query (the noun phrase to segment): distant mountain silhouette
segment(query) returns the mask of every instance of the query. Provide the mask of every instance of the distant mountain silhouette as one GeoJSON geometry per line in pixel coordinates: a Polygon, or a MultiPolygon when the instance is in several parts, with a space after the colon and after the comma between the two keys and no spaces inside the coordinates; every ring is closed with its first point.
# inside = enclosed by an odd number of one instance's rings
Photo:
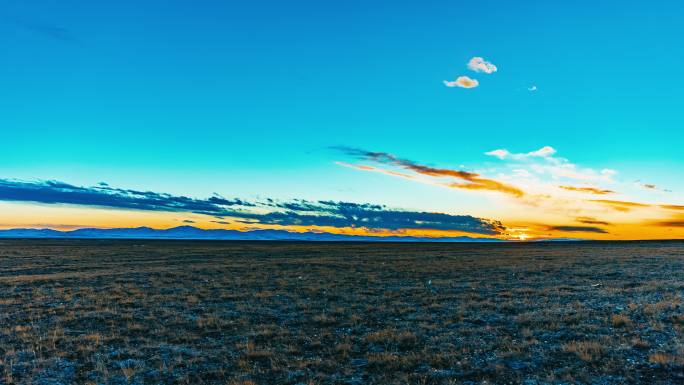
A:
{"type": "Polygon", "coordinates": [[[207,230],[189,226],[180,226],[167,229],[154,229],[147,227],[106,229],[90,228],[85,228],[69,231],[59,231],[51,229],[16,229],[0,230],[0,238],[63,238],[86,239],[174,239],[197,240],[272,240],[295,241],[359,241],[382,242],[502,242],[502,240],[491,238],[478,238],[465,236],[436,238],[424,237],[394,236],[362,236],[309,232],[299,233],[282,230],[259,230],[245,231],[214,229],[207,230]]]}

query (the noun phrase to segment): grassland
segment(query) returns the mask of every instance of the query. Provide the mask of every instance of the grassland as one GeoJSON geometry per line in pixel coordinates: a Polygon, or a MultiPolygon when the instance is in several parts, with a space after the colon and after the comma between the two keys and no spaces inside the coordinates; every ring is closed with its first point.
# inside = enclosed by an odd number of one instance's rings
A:
{"type": "Polygon", "coordinates": [[[0,245],[0,384],[382,384],[575,383],[608,384],[639,383],[684,384],[684,242],[500,244],[405,244],[98,241],[1,240],[0,245]]]}

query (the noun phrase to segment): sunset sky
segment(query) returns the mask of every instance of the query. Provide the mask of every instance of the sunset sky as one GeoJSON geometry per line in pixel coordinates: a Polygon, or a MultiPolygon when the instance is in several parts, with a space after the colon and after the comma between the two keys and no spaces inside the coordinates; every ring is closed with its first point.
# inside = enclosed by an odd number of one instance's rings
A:
{"type": "Polygon", "coordinates": [[[357,2],[271,1],[227,2],[135,1],[97,2],[78,0],[0,1],[0,49],[0,228],[169,227],[188,225],[204,228],[242,229],[271,228],[351,234],[493,237],[520,240],[544,238],[643,239],[684,238],[684,114],[681,93],[684,88],[684,3],[677,1],[621,1],[357,2]]]}

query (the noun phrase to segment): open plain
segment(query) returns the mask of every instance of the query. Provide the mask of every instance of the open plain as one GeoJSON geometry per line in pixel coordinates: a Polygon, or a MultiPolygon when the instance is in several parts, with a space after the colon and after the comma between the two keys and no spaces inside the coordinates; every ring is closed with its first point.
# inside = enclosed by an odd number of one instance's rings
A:
{"type": "Polygon", "coordinates": [[[0,384],[477,384],[484,383],[563,384],[684,383],[684,242],[564,242],[501,244],[435,244],[142,241],[0,240],[0,384]]]}

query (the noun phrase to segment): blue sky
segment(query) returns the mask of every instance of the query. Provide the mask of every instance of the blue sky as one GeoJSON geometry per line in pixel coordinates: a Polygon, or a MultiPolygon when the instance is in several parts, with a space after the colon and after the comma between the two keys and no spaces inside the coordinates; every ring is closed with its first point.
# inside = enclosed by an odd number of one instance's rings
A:
{"type": "Polygon", "coordinates": [[[205,197],[215,192],[226,196],[325,199],[379,203],[415,209],[496,215],[480,196],[415,185],[402,180],[358,172],[333,162],[350,160],[330,146],[346,146],[386,152],[422,163],[490,172],[497,161],[483,153],[502,148],[522,154],[551,145],[560,156],[586,168],[618,170],[623,184],[645,179],[671,192],[653,197],[637,193],[633,199],[681,204],[684,133],[680,92],[684,87],[682,44],[684,5],[677,1],[627,2],[413,2],[235,2],[125,1],[120,2],[54,1],[1,2],[0,47],[5,54],[0,62],[0,126],[2,130],[0,177],[27,180],[57,180],[89,186],[102,181],[121,187],[205,197]],[[495,74],[474,73],[465,67],[471,57],[482,57],[499,67],[495,74]],[[447,88],[441,82],[463,75],[479,79],[479,87],[471,89],[447,88]]]}

